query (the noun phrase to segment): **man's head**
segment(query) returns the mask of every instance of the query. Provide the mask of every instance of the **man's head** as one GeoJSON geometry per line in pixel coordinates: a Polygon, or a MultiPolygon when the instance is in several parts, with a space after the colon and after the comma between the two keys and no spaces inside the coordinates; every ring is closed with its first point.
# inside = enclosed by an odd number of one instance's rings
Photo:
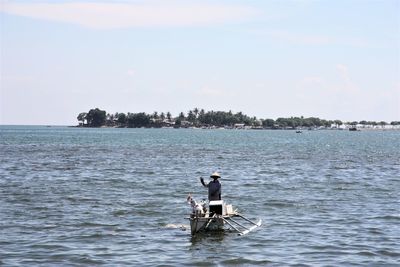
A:
{"type": "Polygon", "coordinates": [[[213,172],[215,173],[211,174],[210,178],[214,178],[212,179],[216,180],[218,179],[221,178],[220,174],[217,172],[213,172]]]}

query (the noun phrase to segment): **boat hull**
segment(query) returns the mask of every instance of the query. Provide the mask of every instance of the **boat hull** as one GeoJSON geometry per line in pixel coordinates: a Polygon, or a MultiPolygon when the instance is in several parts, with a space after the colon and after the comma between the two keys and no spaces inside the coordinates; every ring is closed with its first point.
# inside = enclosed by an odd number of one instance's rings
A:
{"type": "Polygon", "coordinates": [[[210,201],[209,206],[209,212],[203,213],[198,213],[194,212],[189,216],[191,230],[191,234],[194,235],[199,232],[210,231],[219,231],[224,230],[225,225],[229,230],[234,230],[240,235],[246,234],[260,226],[261,226],[261,219],[257,223],[250,220],[233,210],[232,205],[225,204],[221,199],[217,201],[210,201]]]}
{"type": "Polygon", "coordinates": [[[190,221],[191,231],[192,235],[193,235],[198,232],[205,231],[220,231],[224,229],[224,221],[222,218],[204,217],[200,217],[192,216],[194,217],[190,217],[190,221]]]}

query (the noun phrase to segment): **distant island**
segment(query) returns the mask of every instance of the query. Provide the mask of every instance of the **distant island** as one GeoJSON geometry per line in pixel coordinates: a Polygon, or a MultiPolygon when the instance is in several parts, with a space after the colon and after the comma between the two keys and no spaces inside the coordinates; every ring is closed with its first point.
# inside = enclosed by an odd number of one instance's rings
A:
{"type": "Polygon", "coordinates": [[[98,108],[94,108],[86,112],[82,112],[76,117],[79,123],[78,127],[104,127],[127,128],[215,128],[238,129],[283,129],[288,130],[311,129],[353,129],[357,128],[374,129],[400,129],[400,121],[393,121],[389,123],[382,121],[378,122],[372,121],[363,121],[343,122],[340,120],[327,120],[314,117],[304,118],[303,116],[299,117],[281,118],[275,119],[259,119],[255,117],[251,117],[240,112],[235,113],[222,111],[206,111],[203,109],[194,108],[193,110],[189,110],[187,114],[181,112],[177,117],[173,117],[170,112],[155,112],[151,115],[144,112],[136,113],[119,113],[111,114],[98,108]]]}

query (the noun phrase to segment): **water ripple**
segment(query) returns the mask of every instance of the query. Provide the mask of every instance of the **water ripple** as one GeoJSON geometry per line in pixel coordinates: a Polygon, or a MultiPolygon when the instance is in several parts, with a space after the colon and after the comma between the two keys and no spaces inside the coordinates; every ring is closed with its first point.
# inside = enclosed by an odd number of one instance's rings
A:
{"type": "Polygon", "coordinates": [[[290,131],[213,131],[158,129],[92,129],[28,127],[0,127],[0,152],[4,156],[0,158],[0,265],[11,266],[99,265],[162,266],[385,266],[400,266],[400,229],[400,192],[400,132],[361,132],[356,135],[341,131],[313,131],[297,135],[290,131]],[[186,218],[190,209],[186,202],[186,195],[192,193],[198,200],[206,197],[207,190],[200,186],[199,176],[207,177],[213,171],[222,172],[223,197],[237,207],[241,213],[264,220],[262,227],[242,238],[231,232],[191,236],[186,218]]]}

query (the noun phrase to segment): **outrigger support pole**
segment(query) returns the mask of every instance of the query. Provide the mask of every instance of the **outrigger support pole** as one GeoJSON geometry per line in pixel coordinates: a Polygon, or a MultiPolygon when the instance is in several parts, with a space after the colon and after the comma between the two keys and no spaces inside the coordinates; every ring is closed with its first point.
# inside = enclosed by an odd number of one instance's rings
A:
{"type": "Polygon", "coordinates": [[[232,228],[238,232],[240,233],[238,234],[243,233],[233,225],[227,220],[222,217],[223,221],[230,225],[232,228]]]}
{"type": "Polygon", "coordinates": [[[260,220],[259,224],[254,225],[250,228],[249,229],[244,231],[238,234],[240,235],[244,235],[248,233],[261,225],[261,221],[260,220]]]}
{"type": "Polygon", "coordinates": [[[239,214],[235,214],[238,216],[251,223],[254,225],[260,226],[258,224],[250,220],[239,214]]]}
{"type": "Polygon", "coordinates": [[[249,228],[232,219],[231,217],[230,220],[240,226],[245,229],[249,229],[249,228]]]}
{"type": "Polygon", "coordinates": [[[216,217],[216,214],[215,214],[210,218],[209,218],[207,223],[204,229],[207,229],[212,220],[216,217]]]}

